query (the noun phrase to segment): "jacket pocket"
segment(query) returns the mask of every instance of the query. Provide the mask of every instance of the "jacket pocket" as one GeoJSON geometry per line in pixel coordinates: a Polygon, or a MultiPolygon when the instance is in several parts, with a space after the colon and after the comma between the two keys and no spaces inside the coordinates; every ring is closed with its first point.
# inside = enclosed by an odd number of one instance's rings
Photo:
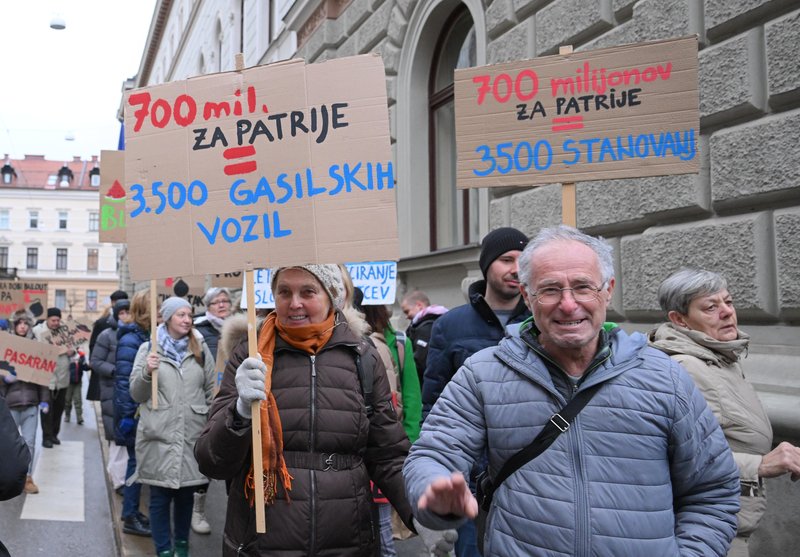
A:
{"type": "Polygon", "coordinates": [[[186,432],[190,439],[192,444],[196,441],[206,424],[209,410],[208,406],[204,404],[192,404],[190,406],[191,412],[187,413],[187,417],[186,432]]]}

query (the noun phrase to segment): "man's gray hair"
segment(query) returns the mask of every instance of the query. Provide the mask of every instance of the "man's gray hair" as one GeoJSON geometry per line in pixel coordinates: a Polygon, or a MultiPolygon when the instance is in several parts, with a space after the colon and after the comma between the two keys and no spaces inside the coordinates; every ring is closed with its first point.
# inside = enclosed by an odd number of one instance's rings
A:
{"type": "Polygon", "coordinates": [[[698,296],[712,294],[728,288],[727,282],[720,274],[710,271],[691,268],[682,268],[671,275],[660,284],[658,291],[658,298],[660,306],[665,312],[676,311],[683,315],[687,315],[691,301],[698,296]]]}
{"type": "Polygon", "coordinates": [[[600,267],[602,284],[607,284],[614,276],[613,255],[613,248],[601,237],[590,236],[572,227],[565,225],[541,229],[535,238],[530,241],[518,260],[520,281],[527,286],[531,276],[534,259],[534,252],[545,245],[557,241],[574,241],[582,243],[592,249],[598,257],[600,267]]]}

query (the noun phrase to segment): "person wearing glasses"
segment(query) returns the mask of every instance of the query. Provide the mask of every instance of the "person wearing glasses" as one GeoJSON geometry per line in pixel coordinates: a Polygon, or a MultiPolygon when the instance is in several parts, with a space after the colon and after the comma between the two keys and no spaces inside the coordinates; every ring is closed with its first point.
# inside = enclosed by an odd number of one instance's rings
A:
{"type": "MultiPolygon", "coordinates": [[[[196,318],[194,322],[195,329],[201,333],[214,359],[221,357],[218,353],[218,346],[224,321],[232,315],[232,302],[230,292],[226,287],[212,287],[204,294],[203,301],[206,308],[206,313],[196,318]]],[[[205,511],[207,493],[209,482],[198,486],[194,496],[194,501],[191,525],[193,531],[199,534],[206,535],[211,534],[211,527],[205,511]]]]}
{"type": "Polygon", "coordinates": [[[227,288],[217,287],[212,287],[205,294],[203,298],[203,302],[206,308],[206,313],[196,318],[194,322],[194,326],[203,336],[211,352],[215,359],[217,358],[218,343],[224,321],[232,314],[232,304],[230,292],[227,288]]]}
{"type": "Polygon", "coordinates": [[[663,351],[687,370],[704,396],[720,424],[731,449],[740,474],[741,492],[741,510],[737,516],[738,530],[728,555],[732,557],[747,557],[750,553],[748,543],[766,509],[766,494],[761,479],[790,474],[792,482],[800,479],[800,449],[784,441],[773,449],[771,423],[753,386],[746,380],[740,360],[747,352],[750,336],[738,329],[737,313],[725,279],[717,273],[705,270],[685,268],[674,273],[662,282],[658,290],[659,304],[669,320],[652,331],[649,336],[652,345],[663,351]]]}
{"type": "Polygon", "coordinates": [[[604,241],[564,225],[541,230],[519,257],[520,291],[533,316],[522,325],[518,336],[507,336],[495,347],[487,348],[470,357],[452,379],[429,414],[403,468],[406,487],[417,521],[432,529],[451,528],[478,514],[478,503],[463,480],[475,461],[488,451],[490,477],[495,477],[506,461],[533,441],[542,429],[578,392],[600,385],[576,417],[537,458],[527,461],[496,488],[486,522],[483,557],[506,555],[725,555],[735,534],[740,488],[736,465],[716,419],[687,373],[665,354],[649,346],[643,333],[628,334],[605,318],[615,285],[612,248],[604,241]]]}

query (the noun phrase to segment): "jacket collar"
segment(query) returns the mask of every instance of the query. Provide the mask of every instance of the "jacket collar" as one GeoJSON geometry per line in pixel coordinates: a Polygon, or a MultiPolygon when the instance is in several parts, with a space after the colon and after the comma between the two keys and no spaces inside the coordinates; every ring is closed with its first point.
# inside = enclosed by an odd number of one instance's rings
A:
{"type": "MultiPolygon", "coordinates": [[[[499,320],[494,312],[485,300],[486,286],[486,280],[482,279],[471,284],[468,291],[470,303],[475,310],[487,321],[502,326],[499,320]]],[[[512,323],[521,316],[529,312],[529,311],[523,299],[520,295],[518,301],[509,319],[508,323],[512,323]]]]}

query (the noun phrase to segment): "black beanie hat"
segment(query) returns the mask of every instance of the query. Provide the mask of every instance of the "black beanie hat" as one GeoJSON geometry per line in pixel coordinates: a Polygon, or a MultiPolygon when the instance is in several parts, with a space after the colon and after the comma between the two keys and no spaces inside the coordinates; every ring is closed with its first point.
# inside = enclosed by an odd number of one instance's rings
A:
{"type": "Polygon", "coordinates": [[[110,296],[110,299],[112,303],[116,302],[116,301],[124,299],[128,299],[128,294],[124,291],[120,290],[116,290],[118,291],[114,291],[110,296]]]}
{"type": "Polygon", "coordinates": [[[130,306],[130,301],[126,299],[120,299],[114,303],[112,311],[114,320],[119,320],[119,312],[123,310],[129,310],[130,306]]]}
{"type": "Polygon", "coordinates": [[[527,236],[515,228],[509,227],[502,227],[489,232],[484,238],[481,244],[481,251],[479,261],[479,266],[485,279],[489,267],[496,259],[508,251],[516,250],[523,251],[529,241],[527,236]]]}
{"type": "Polygon", "coordinates": [[[61,318],[62,316],[61,310],[57,307],[52,307],[47,309],[47,318],[49,318],[55,316],[61,318]]]}

